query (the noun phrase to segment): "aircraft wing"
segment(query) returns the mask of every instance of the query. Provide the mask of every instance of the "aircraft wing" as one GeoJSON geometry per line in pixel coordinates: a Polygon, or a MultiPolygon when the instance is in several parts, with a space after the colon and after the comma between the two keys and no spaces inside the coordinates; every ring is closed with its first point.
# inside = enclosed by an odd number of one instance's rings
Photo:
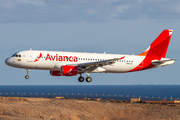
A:
{"type": "Polygon", "coordinates": [[[83,73],[86,72],[90,73],[91,72],[95,70],[96,68],[101,67],[107,65],[113,65],[111,64],[115,63],[115,61],[123,59],[125,56],[121,58],[115,58],[101,61],[91,62],[86,63],[72,64],[68,64],[66,65],[73,66],[77,66],[79,71],[83,73]]]}

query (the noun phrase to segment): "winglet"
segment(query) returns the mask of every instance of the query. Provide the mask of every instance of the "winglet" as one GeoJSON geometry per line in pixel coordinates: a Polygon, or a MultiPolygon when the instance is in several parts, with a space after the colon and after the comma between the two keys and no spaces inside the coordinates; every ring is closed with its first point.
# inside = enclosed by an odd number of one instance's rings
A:
{"type": "Polygon", "coordinates": [[[139,54],[139,56],[150,56],[158,58],[165,58],[168,47],[172,34],[173,30],[169,30],[167,29],[163,31],[154,41],[143,53],[139,54]]]}

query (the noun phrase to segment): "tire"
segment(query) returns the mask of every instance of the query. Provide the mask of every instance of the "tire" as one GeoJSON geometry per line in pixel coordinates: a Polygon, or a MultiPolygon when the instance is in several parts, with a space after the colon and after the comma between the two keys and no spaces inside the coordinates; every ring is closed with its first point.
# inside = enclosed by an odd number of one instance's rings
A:
{"type": "Polygon", "coordinates": [[[86,80],[86,82],[91,82],[92,80],[92,78],[91,77],[87,77],[86,80]]]}
{"type": "Polygon", "coordinates": [[[29,75],[27,75],[26,74],[25,79],[29,79],[29,75]]]}
{"type": "Polygon", "coordinates": [[[79,77],[78,80],[79,82],[83,82],[84,81],[84,77],[79,77]]]}

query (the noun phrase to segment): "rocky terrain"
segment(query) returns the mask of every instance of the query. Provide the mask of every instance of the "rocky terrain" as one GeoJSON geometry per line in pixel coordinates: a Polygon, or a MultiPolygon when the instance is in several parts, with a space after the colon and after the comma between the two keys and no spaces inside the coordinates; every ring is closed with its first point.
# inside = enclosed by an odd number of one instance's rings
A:
{"type": "Polygon", "coordinates": [[[180,105],[178,104],[158,104],[136,103],[131,103],[119,101],[114,101],[104,100],[98,101],[88,100],[68,99],[46,98],[31,98],[9,97],[0,97],[0,120],[40,120],[44,119],[47,120],[180,120],[180,105]]]}

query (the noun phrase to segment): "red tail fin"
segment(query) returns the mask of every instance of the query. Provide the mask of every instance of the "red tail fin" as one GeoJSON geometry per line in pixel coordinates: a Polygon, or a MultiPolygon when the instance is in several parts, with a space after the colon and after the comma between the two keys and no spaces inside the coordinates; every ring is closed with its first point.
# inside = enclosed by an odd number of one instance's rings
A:
{"type": "Polygon", "coordinates": [[[151,56],[157,58],[165,58],[168,47],[172,34],[173,30],[164,30],[154,41],[149,47],[146,51],[138,55],[141,56],[151,56]]]}

